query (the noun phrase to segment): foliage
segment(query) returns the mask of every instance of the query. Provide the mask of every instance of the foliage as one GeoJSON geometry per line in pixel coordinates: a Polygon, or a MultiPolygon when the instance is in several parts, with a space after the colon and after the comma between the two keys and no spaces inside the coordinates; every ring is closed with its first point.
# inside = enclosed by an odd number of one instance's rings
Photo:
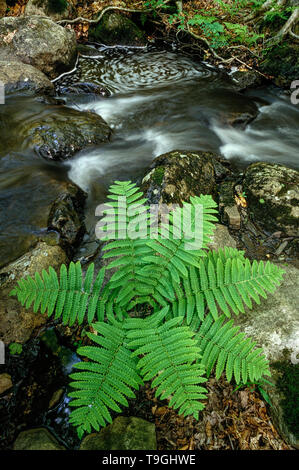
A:
{"type": "Polygon", "coordinates": [[[20,280],[12,292],[27,309],[33,304],[34,311],[40,310],[71,325],[85,321],[92,325],[93,332],[86,333],[95,346],[80,347],[77,352],[89,360],[76,365],[77,372],[71,373],[72,398],[71,405],[74,409],[69,420],[77,427],[79,436],[112,422],[111,411],[120,412],[144,381],[152,381],[151,386],[156,388],[156,396],[166,400],[184,416],[190,415],[197,418],[204,406],[207,390],[202,386],[213,369],[218,379],[224,371],[229,382],[233,377],[236,383],[257,382],[270,373],[268,363],[260,349],[233,325],[231,314],[245,313],[245,306],[253,309],[253,301],[260,304],[260,297],[267,298],[267,292],[273,292],[282,279],[283,271],[273,264],[246,260],[243,252],[229,248],[217,251],[206,251],[214,229],[216,205],[211,196],[191,197],[189,202],[175,209],[169,217],[168,237],[165,236],[166,224],[161,224],[155,237],[152,236],[147,201],[137,187],[130,182],[115,182],[111,187],[102,222],[103,230],[102,239],[107,241],[103,248],[104,259],[114,259],[94,277],[94,264],[90,265],[83,280],[81,264],[70,263],[68,270],[63,264],[59,277],[52,268],[30,278],[20,280]],[[184,209],[188,214],[188,221],[194,234],[197,210],[202,209],[202,235],[201,246],[190,246],[190,233],[185,226],[181,236],[177,237],[175,221],[184,219],[184,209]],[[128,229],[134,227],[141,237],[128,237],[128,229]],[[107,283],[107,275],[112,268],[113,273],[107,283]],[[117,228],[111,240],[111,230],[117,228]]]}
{"type": "Polygon", "coordinates": [[[23,349],[22,344],[14,342],[9,345],[9,350],[11,355],[18,355],[22,353],[23,349]]]}

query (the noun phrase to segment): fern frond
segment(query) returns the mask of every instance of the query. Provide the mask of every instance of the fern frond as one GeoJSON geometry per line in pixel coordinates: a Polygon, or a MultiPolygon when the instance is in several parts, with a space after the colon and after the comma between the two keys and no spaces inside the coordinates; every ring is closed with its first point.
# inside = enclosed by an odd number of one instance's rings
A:
{"type": "Polygon", "coordinates": [[[62,318],[63,324],[73,325],[76,321],[81,325],[85,317],[90,324],[95,318],[96,314],[98,319],[103,319],[105,310],[105,303],[101,298],[101,293],[103,288],[104,272],[104,267],[99,271],[94,282],[94,263],[90,264],[86,273],[84,282],[80,262],[75,263],[71,262],[68,269],[63,263],[60,269],[60,279],[52,267],[49,268],[49,272],[42,270],[42,276],[36,272],[34,280],[30,276],[19,281],[16,287],[10,293],[11,296],[17,296],[20,303],[28,308],[33,304],[33,309],[35,313],[40,309],[41,314],[47,312],[49,317],[54,315],[54,319],[62,318]]]}
{"type": "Polygon", "coordinates": [[[137,366],[144,380],[153,380],[152,387],[157,387],[155,396],[163,399],[170,398],[169,405],[174,407],[183,416],[192,415],[197,419],[200,410],[204,408],[202,401],[206,399],[207,390],[199,384],[205,383],[204,370],[200,362],[200,351],[193,338],[194,334],[189,327],[180,326],[183,318],[178,317],[159,325],[160,320],[167,314],[168,306],[161,311],[155,314],[149,320],[131,319],[126,320],[126,328],[131,328],[128,332],[128,338],[132,340],[128,343],[128,347],[134,350],[133,357],[140,356],[137,366]]]}
{"type": "Polygon", "coordinates": [[[73,366],[80,371],[71,374],[70,377],[73,381],[69,384],[76,390],[68,394],[72,399],[69,406],[76,407],[70,414],[70,422],[77,427],[81,435],[85,432],[90,433],[93,427],[97,432],[100,427],[112,422],[111,410],[121,412],[120,406],[128,406],[127,398],[134,398],[135,394],[132,389],[137,389],[143,383],[136,370],[137,359],[133,358],[130,350],[127,345],[126,332],[123,325],[115,320],[110,324],[99,322],[93,324],[93,328],[99,334],[88,333],[89,338],[98,346],[85,346],[78,349],[78,354],[89,358],[88,362],[83,361],[73,366]]]}
{"type": "Polygon", "coordinates": [[[188,325],[195,321],[198,325],[203,318],[207,307],[216,321],[219,309],[229,318],[232,310],[236,315],[245,312],[245,306],[252,309],[252,299],[260,305],[260,297],[267,298],[267,292],[273,293],[282,280],[283,270],[274,264],[254,261],[251,265],[249,260],[244,258],[243,252],[221,250],[217,252],[211,251],[206,258],[201,259],[198,267],[188,267],[188,277],[175,287],[176,298],[172,305],[173,316],[184,315],[188,325]]]}
{"type": "Polygon", "coordinates": [[[238,333],[240,327],[234,327],[232,319],[224,324],[225,315],[223,315],[215,321],[210,313],[204,320],[196,336],[197,343],[201,350],[202,354],[202,364],[205,366],[208,377],[216,364],[216,377],[218,380],[225,369],[226,379],[230,382],[233,376],[237,384],[241,382],[246,384],[248,379],[253,382],[257,382],[262,376],[270,374],[268,361],[262,353],[262,349],[254,348],[256,343],[250,339],[245,337],[244,333],[238,333]]]}

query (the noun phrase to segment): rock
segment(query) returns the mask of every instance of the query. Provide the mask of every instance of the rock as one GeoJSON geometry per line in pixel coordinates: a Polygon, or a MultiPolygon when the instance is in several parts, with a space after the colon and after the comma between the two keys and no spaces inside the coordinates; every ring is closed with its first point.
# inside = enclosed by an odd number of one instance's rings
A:
{"type": "Polygon", "coordinates": [[[12,93],[20,93],[28,95],[45,94],[54,95],[54,86],[44,73],[32,66],[21,62],[11,61],[0,61],[0,81],[5,85],[5,95],[8,95],[12,93]]]}
{"type": "Polygon", "coordinates": [[[98,96],[109,97],[111,94],[108,89],[107,89],[102,86],[89,82],[81,82],[66,86],[60,86],[58,91],[62,94],[74,94],[79,95],[86,94],[90,95],[91,94],[98,96]]]}
{"type": "Polygon", "coordinates": [[[34,117],[29,121],[19,123],[19,134],[27,148],[33,149],[40,156],[46,159],[55,160],[65,160],[72,157],[75,153],[89,146],[108,142],[112,132],[107,123],[98,115],[90,111],[80,111],[62,106],[52,106],[52,108],[48,107],[48,112],[41,116],[34,117]]]}
{"type": "Polygon", "coordinates": [[[7,17],[0,19],[0,60],[17,60],[35,67],[46,74],[49,78],[53,79],[74,66],[76,59],[76,37],[74,31],[58,25],[49,19],[38,16],[27,16],[23,17],[7,17]]]}
{"type": "MultiPolygon", "coordinates": [[[[20,159],[12,160],[12,168],[7,169],[7,179],[14,181],[16,177],[22,180],[18,181],[12,196],[10,186],[2,188],[0,196],[0,207],[4,208],[9,205],[10,211],[0,210],[0,224],[2,228],[0,243],[0,268],[12,262],[34,248],[39,241],[51,246],[61,245],[70,256],[83,237],[85,230],[83,216],[86,194],[75,184],[63,179],[63,173],[59,173],[56,167],[52,169],[34,166],[32,171],[32,166],[26,166],[26,155],[21,163],[20,159]],[[18,217],[18,227],[16,228],[16,217],[18,217]]],[[[2,164],[6,164],[6,159],[2,157],[2,164]]]]}
{"type": "Polygon", "coordinates": [[[140,418],[119,416],[114,420],[112,424],[104,428],[98,433],[91,434],[85,437],[80,446],[80,450],[151,450],[157,450],[155,429],[155,425],[140,418]]]}
{"type": "Polygon", "coordinates": [[[246,96],[231,89],[224,89],[220,88],[220,89],[213,91],[213,96],[217,104],[216,111],[217,109],[217,115],[216,117],[220,124],[228,126],[236,127],[241,129],[245,129],[247,125],[257,117],[258,113],[258,106],[246,96]]]}
{"type": "Polygon", "coordinates": [[[223,225],[219,224],[215,224],[215,228],[212,238],[211,236],[211,241],[208,245],[208,248],[212,250],[216,250],[223,249],[226,247],[237,248],[236,242],[230,234],[227,227],[223,225]]]}
{"type": "Polygon", "coordinates": [[[89,40],[102,43],[106,45],[117,45],[138,46],[142,46],[146,44],[146,41],[143,33],[135,24],[132,20],[121,14],[113,12],[108,12],[97,25],[90,27],[89,32],[89,40]]]}
{"type": "Polygon", "coordinates": [[[5,16],[5,15],[7,8],[6,0],[0,0],[0,17],[5,16]]]}
{"type": "Polygon", "coordinates": [[[0,395],[1,395],[10,389],[13,385],[12,380],[10,375],[6,373],[2,373],[1,375],[0,373],[0,395]]]}
{"type": "Polygon", "coordinates": [[[193,152],[177,150],[162,155],[156,158],[150,167],[150,170],[143,179],[141,188],[151,204],[163,203],[167,204],[176,203],[189,202],[190,196],[205,194],[210,194],[216,198],[217,187],[216,189],[215,174],[213,164],[213,155],[205,152],[193,152]]]}
{"type": "Polygon", "coordinates": [[[239,230],[241,226],[241,216],[239,211],[237,205],[232,205],[234,206],[230,206],[224,207],[223,219],[231,228],[235,230],[239,230]]]}
{"type": "Polygon", "coordinates": [[[50,211],[48,221],[48,230],[54,230],[60,234],[60,244],[65,249],[68,254],[72,253],[73,249],[78,247],[83,238],[85,232],[84,215],[83,209],[85,202],[86,194],[81,190],[75,186],[71,186],[69,192],[62,194],[60,194],[53,204],[50,211]]]}
{"type": "Polygon", "coordinates": [[[267,83],[267,81],[262,75],[255,71],[254,70],[250,71],[239,71],[233,72],[230,76],[234,81],[235,82],[234,87],[237,91],[241,92],[247,89],[253,88],[257,88],[267,83]]]}
{"type": "Polygon", "coordinates": [[[9,296],[10,292],[15,286],[18,280],[28,275],[33,277],[37,270],[40,274],[44,268],[46,270],[51,266],[57,271],[63,263],[67,263],[67,256],[60,246],[50,246],[40,241],[37,246],[17,260],[0,270],[0,339],[6,344],[13,342],[25,343],[36,329],[47,322],[47,316],[33,313],[33,309],[27,309],[21,306],[20,302],[14,297],[9,296]]]}
{"type": "Polygon", "coordinates": [[[59,444],[55,437],[45,428],[36,428],[24,431],[19,434],[13,446],[13,450],[65,450],[65,447],[59,444]]]}
{"type": "Polygon", "coordinates": [[[281,231],[288,236],[298,236],[299,220],[299,172],[281,165],[262,162],[258,162],[250,165],[247,169],[245,174],[243,186],[247,196],[248,208],[253,219],[257,223],[266,230],[272,233],[277,231],[281,231]]]}
{"type": "Polygon", "coordinates": [[[71,3],[66,0],[29,0],[25,7],[24,16],[32,16],[36,15],[44,17],[50,17],[54,21],[58,21],[65,18],[71,19],[74,12],[74,9],[71,3]]]}
{"type": "Polygon", "coordinates": [[[56,406],[60,401],[63,395],[64,391],[63,389],[59,389],[54,392],[49,402],[49,409],[50,409],[56,406]]]}
{"type": "MultiPolygon", "coordinates": [[[[284,264],[280,266],[287,272],[284,275],[284,281],[274,294],[268,295],[268,299],[263,301],[260,306],[255,305],[253,310],[244,315],[240,315],[234,319],[234,323],[240,326],[241,331],[252,338],[257,343],[257,347],[262,347],[269,362],[272,374],[271,381],[275,384],[274,388],[263,385],[269,395],[274,406],[269,409],[281,433],[289,444],[299,446],[299,436],[294,436],[294,431],[286,419],[283,407],[280,402],[281,399],[287,400],[292,399],[283,393],[280,388],[279,383],[281,376],[281,370],[287,370],[291,368],[298,371],[299,363],[299,327],[298,304],[299,274],[299,270],[293,266],[284,264]],[[276,371],[279,363],[280,372],[276,371]]],[[[292,393],[297,395],[298,401],[298,382],[292,393]]],[[[297,425],[299,418],[297,405],[297,425]]],[[[295,403],[293,406],[293,412],[295,412],[295,403]]]]}

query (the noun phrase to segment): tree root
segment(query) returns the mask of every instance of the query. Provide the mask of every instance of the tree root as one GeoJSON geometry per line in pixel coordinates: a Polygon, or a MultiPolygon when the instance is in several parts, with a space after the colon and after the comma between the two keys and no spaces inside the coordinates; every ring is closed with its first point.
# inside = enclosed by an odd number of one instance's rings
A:
{"type": "Polygon", "coordinates": [[[294,26],[298,23],[299,15],[299,8],[296,8],[293,12],[289,19],[288,19],[284,25],[276,35],[266,41],[266,45],[273,45],[278,43],[288,34],[289,34],[296,39],[299,39],[299,38],[292,30],[294,26]]]}

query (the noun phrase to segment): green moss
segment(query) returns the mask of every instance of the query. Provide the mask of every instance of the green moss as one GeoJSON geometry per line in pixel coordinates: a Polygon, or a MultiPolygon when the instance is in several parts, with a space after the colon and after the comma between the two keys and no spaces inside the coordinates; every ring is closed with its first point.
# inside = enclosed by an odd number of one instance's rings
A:
{"type": "Polygon", "coordinates": [[[278,389],[282,392],[285,398],[280,402],[281,408],[282,406],[285,421],[287,424],[290,431],[299,439],[299,399],[298,401],[299,393],[299,364],[294,365],[294,364],[278,362],[272,366],[281,374],[279,378],[276,385],[278,389]]]}
{"type": "Polygon", "coordinates": [[[166,170],[162,167],[157,167],[159,168],[156,168],[152,176],[152,181],[158,185],[161,186],[162,184],[165,171],[166,170]]]}

